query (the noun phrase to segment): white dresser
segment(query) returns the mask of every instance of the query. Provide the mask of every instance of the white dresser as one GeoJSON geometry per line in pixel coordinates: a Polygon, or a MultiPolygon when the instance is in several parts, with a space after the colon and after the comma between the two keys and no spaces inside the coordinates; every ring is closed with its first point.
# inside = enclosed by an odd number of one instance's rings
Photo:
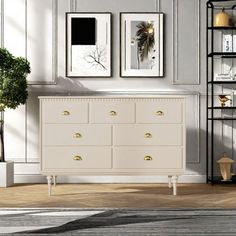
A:
{"type": "Polygon", "coordinates": [[[168,175],[169,179],[169,187],[173,187],[173,194],[176,195],[178,176],[184,173],[185,169],[186,134],[185,121],[185,96],[161,95],[136,95],[128,96],[109,95],[105,96],[40,96],[40,129],[41,133],[40,137],[41,147],[41,173],[47,176],[50,196],[52,183],[56,184],[56,176],[63,175],[168,175]]]}

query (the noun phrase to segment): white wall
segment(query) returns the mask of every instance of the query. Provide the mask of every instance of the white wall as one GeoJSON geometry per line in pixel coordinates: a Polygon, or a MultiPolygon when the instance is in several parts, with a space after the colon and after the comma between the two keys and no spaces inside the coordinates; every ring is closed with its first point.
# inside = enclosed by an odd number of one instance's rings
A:
{"type": "MultiPolygon", "coordinates": [[[[38,106],[38,95],[62,93],[70,93],[77,94],[88,91],[157,91],[171,91],[176,94],[187,94],[187,169],[186,176],[181,180],[193,182],[205,181],[205,92],[205,1],[196,0],[87,0],[1,0],[1,45],[9,49],[13,54],[27,57],[31,64],[32,72],[28,79],[30,94],[27,104],[15,110],[6,111],[5,122],[6,158],[15,161],[16,177],[16,182],[37,182],[45,179],[40,177],[39,162],[39,154],[38,137],[39,133],[38,106]],[[112,32],[113,36],[113,77],[104,79],[89,78],[85,79],[70,79],[65,77],[65,13],[70,11],[87,12],[112,12],[113,16],[112,32]],[[164,47],[165,57],[165,78],[119,78],[119,12],[153,12],[161,11],[165,13],[165,43],[164,47]]],[[[128,177],[111,178],[107,177],[103,178],[83,177],[74,179],[69,177],[60,180],[63,181],[127,181],[160,181],[167,180],[162,178],[148,177],[144,179],[128,177]]]]}

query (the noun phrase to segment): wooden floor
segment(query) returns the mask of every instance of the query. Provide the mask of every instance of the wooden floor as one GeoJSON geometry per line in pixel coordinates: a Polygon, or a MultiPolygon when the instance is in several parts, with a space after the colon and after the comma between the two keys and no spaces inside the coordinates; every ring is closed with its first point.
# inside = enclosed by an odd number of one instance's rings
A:
{"type": "Polygon", "coordinates": [[[236,208],[236,185],[215,185],[213,186],[205,184],[178,184],[178,196],[173,196],[171,190],[167,186],[167,184],[58,184],[56,188],[53,189],[52,196],[47,196],[47,184],[35,184],[19,185],[20,184],[7,188],[0,188],[0,207],[25,207],[29,208],[46,207],[63,207],[96,208],[236,208]]]}

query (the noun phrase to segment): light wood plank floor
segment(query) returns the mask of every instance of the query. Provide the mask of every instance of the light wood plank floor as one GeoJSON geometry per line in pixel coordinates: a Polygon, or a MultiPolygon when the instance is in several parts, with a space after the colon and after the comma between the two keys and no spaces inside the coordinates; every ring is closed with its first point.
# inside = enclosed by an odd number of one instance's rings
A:
{"type": "Polygon", "coordinates": [[[236,185],[215,185],[213,186],[205,184],[179,184],[177,196],[173,196],[171,191],[166,184],[58,184],[56,188],[53,188],[52,196],[48,197],[47,184],[18,184],[8,188],[0,188],[0,207],[25,207],[29,208],[40,207],[71,207],[94,208],[178,208],[236,208],[236,185]]]}

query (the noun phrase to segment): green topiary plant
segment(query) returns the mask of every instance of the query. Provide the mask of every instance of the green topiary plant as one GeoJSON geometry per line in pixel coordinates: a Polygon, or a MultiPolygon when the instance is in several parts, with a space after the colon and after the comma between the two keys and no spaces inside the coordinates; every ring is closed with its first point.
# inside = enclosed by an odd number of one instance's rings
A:
{"type": "Polygon", "coordinates": [[[25,104],[28,96],[27,86],[27,82],[26,78],[30,71],[30,65],[26,58],[20,57],[14,57],[8,50],[4,48],[0,48],[0,110],[1,114],[0,125],[1,152],[0,162],[5,162],[4,141],[4,112],[6,108],[16,109],[20,104],[25,104]]]}

